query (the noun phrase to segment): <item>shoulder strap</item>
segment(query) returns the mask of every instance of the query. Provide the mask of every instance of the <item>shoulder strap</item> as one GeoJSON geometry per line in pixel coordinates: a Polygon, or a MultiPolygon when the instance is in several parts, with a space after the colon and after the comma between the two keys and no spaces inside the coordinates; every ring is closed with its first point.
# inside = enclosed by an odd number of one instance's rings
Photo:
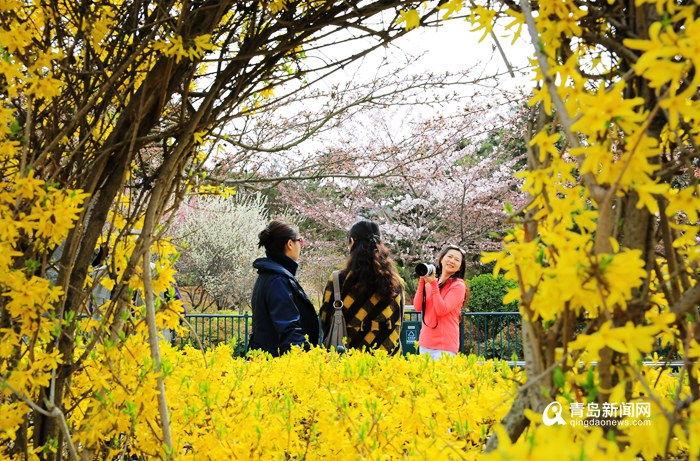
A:
{"type": "Polygon", "coordinates": [[[334,307],[337,308],[343,306],[340,289],[339,276],[339,271],[337,270],[332,273],[333,280],[334,298],[334,307]]]}
{"type": "Polygon", "coordinates": [[[428,284],[424,284],[424,288],[422,296],[423,305],[422,306],[422,314],[421,318],[423,325],[433,329],[437,328],[438,324],[438,320],[436,315],[436,321],[434,326],[428,325],[426,321],[427,306],[426,293],[426,285],[428,284]]]}

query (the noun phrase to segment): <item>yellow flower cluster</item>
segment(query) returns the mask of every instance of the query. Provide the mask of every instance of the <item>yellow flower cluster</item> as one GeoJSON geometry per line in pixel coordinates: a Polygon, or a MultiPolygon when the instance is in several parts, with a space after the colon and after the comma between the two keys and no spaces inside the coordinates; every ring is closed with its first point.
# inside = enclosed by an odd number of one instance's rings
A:
{"type": "MultiPolygon", "coordinates": [[[[682,386],[683,378],[671,373],[668,369],[641,367],[635,369],[636,375],[633,380],[622,380],[612,391],[606,407],[595,404],[595,395],[589,392],[600,384],[594,380],[593,369],[579,369],[562,377],[561,396],[557,398],[564,410],[563,417],[568,424],[548,426],[538,424],[531,426],[530,442],[511,445],[507,439],[494,455],[485,459],[516,459],[531,460],[542,459],[553,452],[565,454],[563,459],[603,459],[626,460],[654,459],[665,454],[669,456],[680,454],[696,453],[699,446],[696,440],[700,429],[700,423],[697,419],[699,407],[682,410],[673,417],[676,397],[685,398],[689,397],[688,388],[682,386]],[[577,404],[587,418],[590,414],[590,403],[598,409],[601,416],[605,413],[605,409],[621,408],[625,405],[649,404],[649,415],[632,412],[626,416],[620,416],[614,426],[594,425],[575,425],[574,422],[581,422],[584,418],[573,416],[573,409],[577,404]],[[678,423],[686,430],[672,429],[674,423],[678,423]],[[627,388],[632,388],[631,397],[625,397],[627,388]]],[[[529,419],[535,423],[543,422],[543,415],[528,412],[529,419]]],[[[599,423],[601,418],[588,418],[590,423],[599,423]]]]}
{"type": "MultiPolygon", "coordinates": [[[[0,59],[0,76],[4,77],[6,83],[3,88],[9,98],[14,98],[21,94],[43,101],[42,107],[48,105],[51,100],[63,91],[63,82],[52,77],[52,70],[55,62],[63,58],[63,53],[57,50],[49,49],[43,52],[35,52],[34,47],[35,34],[46,27],[47,18],[42,9],[38,8],[26,9],[23,2],[15,1],[8,1],[0,3],[0,14],[7,14],[14,19],[5,27],[0,27],[0,42],[9,54],[7,58],[0,59]],[[11,54],[18,54],[21,58],[10,59],[11,54]]],[[[11,112],[0,115],[0,123],[4,124],[7,116],[11,116],[11,112]]]]}
{"type": "Polygon", "coordinates": [[[0,328],[0,416],[0,431],[4,432],[6,437],[14,434],[27,409],[12,398],[13,394],[31,395],[40,388],[48,385],[52,372],[60,361],[58,350],[44,350],[45,346],[55,340],[55,333],[59,323],[54,314],[54,308],[63,295],[63,289],[52,284],[45,278],[37,275],[45,262],[26,258],[32,254],[42,254],[46,248],[53,248],[63,240],[79,214],[85,195],[77,191],[67,191],[48,185],[34,176],[31,170],[27,176],[11,175],[12,182],[4,184],[0,192],[0,297],[5,325],[12,321],[13,328],[0,328]],[[18,266],[20,260],[25,266],[18,266]]]}
{"type": "Polygon", "coordinates": [[[207,50],[215,49],[215,45],[211,43],[211,35],[200,35],[191,40],[186,44],[181,36],[173,36],[157,41],[153,46],[154,50],[158,51],[164,55],[170,57],[174,57],[178,64],[182,59],[195,60],[201,58],[207,50]]]}
{"type": "MultiPolygon", "coordinates": [[[[590,65],[600,71],[602,63],[591,57],[595,52],[583,45],[572,47],[572,55],[560,63],[556,44],[577,38],[583,33],[577,23],[584,13],[573,1],[542,2],[533,18],[540,41],[549,45],[538,49],[549,65],[548,71],[537,66],[538,79],[553,78],[555,86],[543,85],[529,103],[543,102],[547,112],[552,113],[551,90],[555,88],[562,103],[557,116],[569,116],[573,135],[565,139],[554,126],[547,126],[532,138],[530,145],[538,151],[537,167],[518,175],[524,179],[523,188],[533,198],[526,210],[537,223],[537,235],[529,235],[526,225],[519,226],[505,239],[504,251],[485,255],[483,261],[497,263],[494,272],[504,269],[509,277],[520,282],[519,287],[511,291],[505,301],[520,299],[527,293],[529,307],[537,319],[554,320],[567,311],[592,317],[611,316],[615,309],[625,310],[634,292],[646,285],[657,305],[668,312],[669,303],[662,292],[672,276],[664,257],[656,261],[665,280],[649,279],[649,263],[638,249],[621,248],[610,228],[620,225],[611,214],[613,201],[634,198],[631,203],[659,216],[661,200],[666,218],[674,230],[673,245],[687,261],[689,276],[699,262],[697,219],[700,208],[700,192],[696,181],[680,188],[657,179],[660,155],[667,155],[672,146],[696,146],[700,135],[700,101],[696,96],[698,85],[698,31],[700,27],[697,2],[681,6],[667,2],[652,2],[667,18],[651,26],[648,39],[625,40],[625,45],[643,53],[633,66],[637,76],[649,80],[651,88],[659,88],[657,110],[664,110],[669,120],[658,137],[648,130],[654,114],[643,108],[644,98],[628,96],[628,81],[620,79],[608,85],[594,84],[583,76],[581,69],[590,65]],[[607,197],[593,196],[597,184],[606,189],[607,197]],[[684,129],[679,129],[679,120],[684,121],[684,129]]],[[[641,346],[616,346],[613,337],[632,335],[631,327],[619,327],[592,334],[607,339],[603,344],[618,351],[648,353],[654,337],[669,328],[674,320],[672,316],[653,329],[636,324],[641,346]]],[[[589,343],[582,339],[573,345],[582,347],[589,343]]],[[[514,21],[523,21],[522,15],[514,15],[514,21]]]]}
{"type": "MultiPolygon", "coordinates": [[[[471,355],[432,361],[425,356],[390,357],[383,353],[369,354],[352,351],[342,356],[317,348],[308,353],[297,350],[276,360],[255,354],[248,360],[232,357],[231,345],[222,345],[203,356],[195,349],[176,350],[161,342],[163,357],[162,374],[166,383],[174,447],[173,459],[418,459],[481,459],[483,446],[516,397],[524,372],[499,361],[482,361],[471,355]]],[[[74,376],[67,407],[75,408],[68,420],[76,442],[97,459],[112,459],[122,452],[155,459],[165,457],[160,432],[154,366],[141,328],[119,348],[108,344],[99,347],[74,376]]],[[[664,413],[671,411],[675,392],[687,392],[669,371],[641,370],[640,380],[634,384],[634,402],[650,403],[649,426],[635,426],[630,418],[623,418],[617,438],[634,440],[629,449],[622,449],[599,428],[574,426],[544,427],[541,414],[530,413],[529,443],[512,447],[504,438],[499,450],[483,459],[539,459],[554,452],[566,459],[595,458],[613,452],[616,459],[633,459],[642,452],[648,460],[664,451],[668,434],[672,454],[690,449],[687,436],[670,433],[664,413]],[[655,399],[644,398],[646,384],[655,390],[655,399]]],[[[559,399],[566,412],[573,402],[585,402],[592,375],[583,370],[580,375],[568,373],[562,384],[565,397],[559,399]]],[[[18,404],[11,404],[0,419],[1,442],[11,441],[20,423],[18,404]]],[[[612,402],[624,401],[624,382],[614,390],[612,402]]],[[[688,422],[696,407],[679,413],[678,418],[688,422]]]]}
{"type": "MultiPolygon", "coordinates": [[[[529,104],[541,103],[552,121],[530,139],[530,169],[519,175],[530,201],[518,217],[519,223],[504,240],[503,251],[483,255],[483,261],[495,263],[494,273],[502,270],[519,285],[508,293],[503,301],[521,300],[522,313],[540,328],[539,347],[556,344],[553,359],[572,367],[572,355],[585,363],[603,360],[603,351],[619,354],[620,360],[613,365],[614,381],[623,383],[639,379],[639,372],[632,364],[647,358],[658,344],[673,344],[679,354],[692,360],[700,350],[692,333],[687,337],[679,331],[684,320],[691,332],[697,317],[688,311],[684,319],[674,314],[683,290],[690,291],[698,279],[700,192],[697,164],[686,153],[695,151],[700,140],[699,56],[700,2],[685,3],[637,0],[634,5],[642,9],[648,4],[656,9],[658,22],[613,48],[599,38],[616,36],[610,21],[589,16],[593,3],[558,0],[532,3],[533,12],[506,12],[513,17],[508,27],[524,27],[528,15],[537,58],[532,60],[539,86],[529,104]],[[650,229],[664,229],[664,252],[651,240],[627,249],[622,244],[635,230],[626,219],[635,214],[644,215],[650,229]],[[590,331],[568,338],[550,336],[549,326],[569,319],[590,326],[590,331]],[[661,169],[685,154],[684,179],[678,182],[661,169]],[[625,75],[621,62],[630,63],[625,75]]],[[[589,450],[604,450],[607,460],[668,457],[662,443],[690,452],[690,459],[699,455],[698,401],[683,410],[691,422],[689,429],[676,421],[673,405],[664,398],[693,401],[693,397],[670,388],[656,395],[660,403],[653,427],[634,427],[610,444],[607,430],[589,430],[576,459],[594,458],[589,450]],[[677,439],[669,440],[658,432],[676,435],[677,439]]],[[[531,427],[534,433],[512,445],[501,433],[498,459],[541,459],[567,451],[567,427],[531,427]]],[[[494,26],[488,12],[472,9],[472,21],[486,34],[494,26]]],[[[618,388],[602,390],[611,402],[624,393],[618,388]]],[[[688,370],[697,380],[697,365],[688,370]]]]}
{"type": "MultiPolygon", "coordinates": [[[[464,356],[433,362],[419,356],[392,357],[351,352],[341,357],[319,349],[306,353],[296,351],[274,361],[258,355],[246,360],[234,359],[229,345],[207,352],[205,360],[195,349],[175,350],[162,342],[163,360],[158,374],[148,345],[145,318],[135,295],[144,291],[143,266],[135,261],[136,238],[123,230],[143,227],[142,212],[126,191],[115,200],[101,243],[110,249],[109,275],[87,276],[86,293],[97,283],[108,289],[126,283],[121,315],[130,324],[113,336],[106,333],[91,350],[95,330],[120,319],[115,316],[80,320],[75,331],[70,328],[72,311],[61,317],[64,289],[48,281],[53,249],[63,243],[82,210],[86,194],[38,178],[23,137],[43,124],[20,127],[16,107],[4,101],[0,109],[0,161],[3,179],[0,195],[0,453],[33,437],[28,401],[45,406],[51,378],[61,364],[76,365],[61,397],[71,437],[85,458],[110,459],[132,453],[144,458],[343,459],[468,459],[480,456],[482,445],[512,404],[526,376],[501,362],[484,362],[464,356]],[[156,381],[164,378],[174,443],[173,453],[164,452],[156,381]],[[56,345],[60,332],[75,336],[76,350],[62,357],[56,345]],[[131,262],[134,273],[124,273],[131,262]]],[[[615,433],[597,428],[541,425],[542,416],[531,412],[527,434],[514,444],[501,432],[499,449],[486,458],[545,459],[554,451],[563,458],[651,459],[679,455],[700,457],[700,403],[690,397],[687,382],[671,374],[637,365],[659,341],[672,342],[694,363],[685,372],[697,379],[700,346],[694,337],[679,343],[679,318],[670,310],[669,293],[692,288],[700,257],[698,241],[700,198],[697,181],[679,185],[660,178],[660,159],[697,148],[700,131],[698,2],[636,1],[656,9],[660,20],[644,34],[623,43],[632,57],[626,78],[592,81],[582,69],[614,74],[597,49],[585,46],[582,21],[588,12],[581,2],[556,0],[539,3],[533,18],[545,67],[536,67],[537,80],[555,82],[536,91],[531,104],[542,102],[548,113],[559,117],[531,139],[534,169],[522,174],[523,188],[532,198],[521,223],[506,237],[503,251],[484,257],[520,283],[505,300],[522,298],[543,331],[569,313],[582,320],[599,319],[594,329],[569,340],[567,354],[577,353],[576,364],[557,347],[551,355],[573,369],[555,376],[558,388],[554,398],[563,406],[595,401],[597,393],[609,394],[608,404],[620,404],[626,399],[651,404],[650,425],[618,427],[615,433]],[[648,219],[670,222],[667,251],[678,250],[679,259],[645,257],[638,247],[622,247],[609,227],[624,225],[606,213],[624,204],[649,212],[648,219]],[[600,359],[606,349],[628,357],[613,369],[617,383],[604,390],[587,363],[600,359]],[[648,294],[647,308],[634,322],[612,322],[614,315],[626,315],[634,308],[640,291],[648,294]],[[631,81],[647,82],[657,104],[630,95],[631,81]],[[574,43],[569,56],[557,54],[559,44],[574,43]],[[661,112],[667,122],[660,128],[653,122],[661,112]]],[[[104,59],[121,5],[103,1],[81,19],[90,23],[87,29],[63,13],[65,2],[48,5],[20,1],[0,0],[0,13],[8,22],[0,31],[0,74],[9,101],[35,101],[36,115],[66,92],[53,67],[63,56],[59,50],[39,48],[57,21],[66,24],[64,41],[80,43],[84,36],[104,59]]],[[[189,39],[163,33],[153,49],[178,61],[198,59],[214,47],[208,34],[189,39]]],[[[512,15],[508,28],[516,39],[524,28],[524,12],[473,5],[466,17],[485,39],[501,16],[512,15]]],[[[166,291],[173,279],[176,250],[167,240],[154,242],[153,291],[166,291]]],[[[58,139],[44,169],[61,168],[63,147],[70,152],[88,139],[67,139],[58,139]]],[[[179,304],[157,311],[158,329],[177,329],[179,304]]],[[[113,121],[107,116],[82,133],[94,141],[109,135],[113,121]]],[[[138,63],[133,80],[118,83],[127,99],[153,60],[138,63]]],[[[410,29],[420,26],[421,13],[411,8],[400,12],[398,21],[410,29]]],[[[462,10],[463,2],[452,0],[439,5],[447,17],[462,10]]],[[[232,192],[193,183],[190,190],[201,193],[232,192]]],[[[270,12],[280,12],[291,3],[277,0],[265,3],[270,12]]],[[[272,86],[261,90],[250,106],[274,95],[272,86]]],[[[206,133],[197,131],[193,140],[203,148],[206,133]]],[[[207,161],[204,148],[194,163],[207,161]]],[[[599,33],[607,33],[610,26],[601,21],[599,33]]],[[[122,105],[125,99],[98,103],[122,105]]],[[[83,66],[77,53],[74,69],[83,66]]],[[[26,451],[56,449],[49,445],[26,451]]]]}
{"type": "MultiPolygon", "coordinates": [[[[465,459],[476,453],[493,426],[506,412],[520,373],[501,362],[479,362],[472,356],[434,363],[424,356],[392,357],[380,353],[373,355],[352,352],[342,357],[317,348],[310,353],[296,351],[275,361],[259,356],[246,360],[232,358],[230,345],[209,351],[205,362],[197,350],[178,351],[163,345],[163,368],[170,405],[172,426],[178,459],[221,459],[227,457],[251,459],[271,459],[282,457],[319,459],[398,458],[465,459]]],[[[157,457],[161,449],[156,420],[154,375],[146,343],[138,345],[136,335],[127,340],[131,354],[127,356],[105,352],[110,360],[97,353],[86,365],[84,372],[74,378],[74,394],[92,396],[83,400],[72,424],[80,430],[77,435],[79,442],[110,457],[123,450],[157,457]]]]}

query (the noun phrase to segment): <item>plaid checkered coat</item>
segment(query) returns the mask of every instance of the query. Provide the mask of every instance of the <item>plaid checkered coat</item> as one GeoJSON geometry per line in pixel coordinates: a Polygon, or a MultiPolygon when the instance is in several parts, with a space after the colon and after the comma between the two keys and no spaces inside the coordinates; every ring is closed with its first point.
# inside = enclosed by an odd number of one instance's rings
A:
{"type": "MultiPolygon", "coordinates": [[[[348,331],[347,346],[351,348],[364,349],[381,349],[393,354],[401,352],[400,336],[402,317],[404,305],[404,298],[402,289],[392,298],[382,298],[375,294],[361,294],[356,288],[344,285],[346,274],[341,270],[340,277],[341,296],[344,304],[343,311],[348,331]]],[[[333,306],[334,294],[332,279],[332,274],[325,289],[323,301],[320,311],[322,330],[325,336],[329,331],[334,310],[333,306]]]]}

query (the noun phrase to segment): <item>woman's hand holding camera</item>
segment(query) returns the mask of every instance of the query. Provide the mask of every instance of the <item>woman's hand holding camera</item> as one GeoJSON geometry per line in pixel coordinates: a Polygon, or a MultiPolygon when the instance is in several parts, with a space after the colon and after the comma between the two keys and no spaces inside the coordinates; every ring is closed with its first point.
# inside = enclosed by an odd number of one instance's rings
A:
{"type": "Polygon", "coordinates": [[[431,263],[420,263],[416,266],[415,271],[416,275],[417,275],[427,283],[430,283],[436,280],[437,270],[436,266],[431,263]]]}

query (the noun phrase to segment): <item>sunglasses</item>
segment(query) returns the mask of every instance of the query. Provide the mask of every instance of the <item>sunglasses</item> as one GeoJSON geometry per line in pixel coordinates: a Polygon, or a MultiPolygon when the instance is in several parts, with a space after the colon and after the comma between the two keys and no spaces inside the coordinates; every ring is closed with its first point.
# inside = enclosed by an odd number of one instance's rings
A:
{"type": "Polygon", "coordinates": [[[466,251],[460,247],[455,245],[448,245],[445,250],[449,250],[453,249],[458,251],[464,255],[466,255],[466,251]]]}
{"type": "Polygon", "coordinates": [[[291,239],[291,240],[299,243],[301,245],[299,246],[304,246],[306,242],[306,240],[302,237],[297,237],[299,238],[291,239]]]}

